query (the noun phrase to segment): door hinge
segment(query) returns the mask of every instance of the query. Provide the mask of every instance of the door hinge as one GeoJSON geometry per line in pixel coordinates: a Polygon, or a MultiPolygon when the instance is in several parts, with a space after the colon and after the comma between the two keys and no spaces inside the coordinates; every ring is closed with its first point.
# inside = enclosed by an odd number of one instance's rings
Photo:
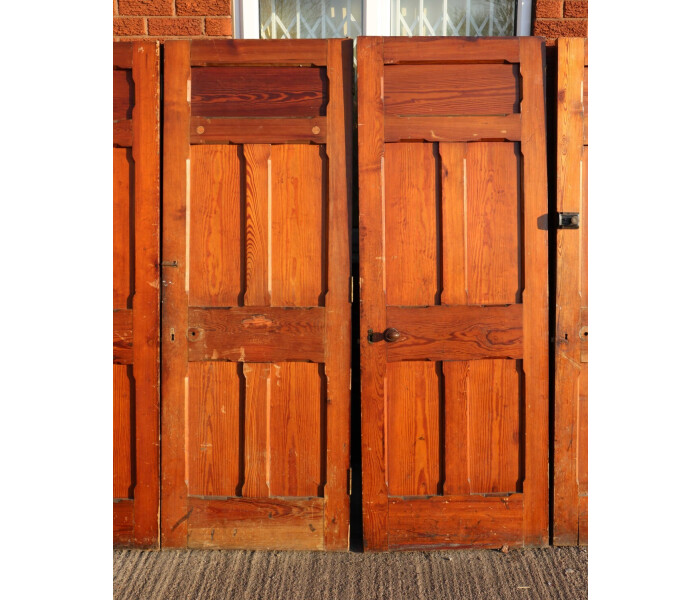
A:
{"type": "Polygon", "coordinates": [[[579,229],[580,221],[580,214],[576,212],[557,212],[557,229],[579,229]]]}

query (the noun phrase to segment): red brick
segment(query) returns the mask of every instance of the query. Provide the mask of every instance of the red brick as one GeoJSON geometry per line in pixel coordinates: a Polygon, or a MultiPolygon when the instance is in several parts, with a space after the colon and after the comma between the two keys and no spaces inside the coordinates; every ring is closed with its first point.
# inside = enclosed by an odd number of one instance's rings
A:
{"type": "Polygon", "coordinates": [[[588,0],[567,0],[564,5],[564,17],[577,18],[587,18],[588,16],[587,10],[588,0]]]}
{"type": "Polygon", "coordinates": [[[230,15],[231,8],[231,4],[230,0],[176,0],[177,15],[230,15]]]}
{"type": "Polygon", "coordinates": [[[122,36],[142,36],[146,34],[145,18],[137,18],[113,17],[113,36],[121,37],[122,36]]]}
{"type": "Polygon", "coordinates": [[[148,18],[148,33],[152,36],[198,36],[203,34],[203,26],[202,19],[198,18],[148,18]]]}
{"type": "Polygon", "coordinates": [[[160,15],[174,15],[174,0],[119,0],[119,15],[137,15],[141,16],[160,15]]]}
{"type": "Polygon", "coordinates": [[[206,34],[210,36],[232,36],[232,22],[231,18],[206,18],[205,25],[206,34]]]}
{"type": "Polygon", "coordinates": [[[536,5],[535,12],[536,18],[561,18],[563,13],[563,0],[536,0],[536,5]]]}
{"type": "Polygon", "coordinates": [[[587,19],[539,19],[535,21],[533,35],[549,38],[570,37],[587,37],[587,19]]]}
{"type": "Polygon", "coordinates": [[[113,14],[114,16],[118,15],[118,5],[117,0],[113,0],[113,14]]]}

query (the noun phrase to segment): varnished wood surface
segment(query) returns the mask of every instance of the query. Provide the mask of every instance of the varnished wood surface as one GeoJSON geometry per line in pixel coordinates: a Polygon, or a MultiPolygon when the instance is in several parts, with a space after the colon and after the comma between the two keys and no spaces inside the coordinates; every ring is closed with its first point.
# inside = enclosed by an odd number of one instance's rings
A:
{"type": "Polygon", "coordinates": [[[134,179],[135,171],[132,150],[124,148],[113,148],[113,155],[113,310],[132,308],[134,285],[134,217],[133,213],[134,203],[134,179]]]}
{"type": "MultiPolygon", "coordinates": [[[[113,499],[133,499],[133,486],[135,482],[133,447],[134,405],[133,369],[130,365],[114,364],[113,369],[113,499]]],[[[133,507],[131,517],[133,521],[133,507]]],[[[133,534],[133,522],[131,534],[133,534]]]]}
{"type": "Polygon", "coordinates": [[[522,524],[523,514],[523,495],[516,494],[511,496],[489,497],[471,495],[464,497],[455,496],[450,498],[436,497],[420,499],[390,498],[389,503],[389,549],[394,550],[413,550],[463,548],[498,548],[504,545],[514,547],[523,546],[522,524]]]}
{"type": "Polygon", "coordinates": [[[252,144],[261,144],[310,143],[321,144],[326,142],[327,130],[327,124],[326,117],[290,118],[218,117],[220,118],[194,117],[191,121],[191,143],[196,144],[213,143],[252,144]]]}
{"type": "Polygon", "coordinates": [[[131,119],[114,122],[113,125],[113,145],[120,147],[131,147],[133,144],[133,123],[131,119]]]}
{"type": "Polygon", "coordinates": [[[131,69],[128,70],[113,70],[113,120],[118,120],[131,119],[135,98],[135,88],[132,71],[131,69]]]}
{"type": "Polygon", "coordinates": [[[189,361],[216,360],[251,362],[305,361],[324,362],[326,325],[324,308],[280,308],[274,307],[206,308],[190,307],[188,324],[189,361]]]}
{"type": "Polygon", "coordinates": [[[308,117],[325,115],[328,97],[326,68],[256,67],[218,67],[198,67],[192,69],[191,98],[192,116],[221,117],[233,116],[240,117],[308,117]]]}
{"type": "Polygon", "coordinates": [[[437,69],[432,65],[417,64],[419,65],[386,65],[385,70],[384,92],[385,96],[385,111],[387,115],[442,115],[446,116],[465,115],[502,115],[518,112],[520,95],[517,65],[485,64],[446,64],[437,69]]]}
{"type": "Polygon", "coordinates": [[[491,62],[499,62],[518,63],[520,54],[519,38],[515,37],[432,37],[425,36],[401,37],[386,37],[383,58],[385,64],[420,63],[450,64],[454,63],[491,62]]]}
{"type": "Polygon", "coordinates": [[[133,46],[132,42],[113,42],[113,64],[114,68],[127,69],[131,69],[133,62],[133,46]]]}
{"type": "Polygon", "coordinates": [[[587,76],[585,40],[574,38],[558,40],[557,107],[557,211],[581,213],[580,229],[557,231],[556,333],[555,368],[555,406],[553,540],[554,545],[587,544],[588,442],[588,337],[587,250],[588,246],[587,149],[586,129],[587,111],[587,76]]]}
{"type": "Polygon", "coordinates": [[[113,503],[113,544],[116,546],[129,546],[133,545],[134,535],[134,504],[133,500],[126,500],[122,499],[113,503]]]}
{"type": "Polygon", "coordinates": [[[113,362],[116,364],[133,364],[133,315],[131,309],[122,309],[113,311],[113,362]]]}
{"type": "Polygon", "coordinates": [[[387,326],[397,329],[401,335],[396,341],[387,344],[387,361],[392,362],[406,360],[470,360],[482,358],[522,358],[523,350],[522,327],[522,304],[515,304],[501,307],[461,306],[399,307],[387,306],[387,326]]]}
{"type": "Polygon", "coordinates": [[[521,116],[516,114],[501,116],[457,116],[453,117],[439,116],[396,116],[388,115],[385,120],[385,141],[390,142],[421,140],[429,142],[465,142],[485,140],[505,140],[516,141],[521,139],[521,116]]]}
{"type": "Polygon", "coordinates": [[[296,67],[301,65],[318,66],[325,66],[327,62],[327,44],[325,40],[237,40],[191,40],[191,66],[220,65],[287,65],[296,67]]]}

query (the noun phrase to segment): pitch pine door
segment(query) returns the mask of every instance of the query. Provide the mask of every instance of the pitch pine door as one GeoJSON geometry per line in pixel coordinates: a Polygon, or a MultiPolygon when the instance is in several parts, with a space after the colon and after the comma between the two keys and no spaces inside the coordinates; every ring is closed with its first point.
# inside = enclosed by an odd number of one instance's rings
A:
{"type": "Polygon", "coordinates": [[[163,375],[162,546],[270,549],[347,549],[349,528],[350,314],[349,192],[351,188],[351,112],[352,40],[236,41],[165,42],[163,310],[163,375]]]}
{"type": "Polygon", "coordinates": [[[358,99],[363,505],[365,547],[371,550],[548,544],[548,372],[547,201],[544,114],[543,41],[538,38],[363,38],[358,39],[358,99]]]}

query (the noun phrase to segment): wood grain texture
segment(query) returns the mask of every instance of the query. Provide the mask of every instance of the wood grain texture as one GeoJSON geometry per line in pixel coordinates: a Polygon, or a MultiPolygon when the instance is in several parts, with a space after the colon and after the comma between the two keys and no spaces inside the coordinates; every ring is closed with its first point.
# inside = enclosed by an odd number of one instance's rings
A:
{"type": "Polygon", "coordinates": [[[264,498],[269,497],[270,450],[270,431],[271,367],[270,363],[244,363],[243,368],[243,374],[245,379],[244,468],[244,482],[242,488],[242,495],[251,498],[259,497],[264,498]]]}
{"type": "Polygon", "coordinates": [[[327,389],[326,416],[326,467],[324,527],[325,550],[349,550],[350,492],[348,485],[350,463],[351,365],[351,306],[349,294],[351,270],[351,216],[353,169],[352,158],[352,117],[353,42],[349,40],[328,40],[328,57],[329,99],[328,110],[329,134],[326,148],[328,159],[328,290],[325,297],[326,333],[327,338],[325,362],[325,372],[327,389]]]}
{"type": "Polygon", "coordinates": [[[389,550],[411,550],[465,548],[498,548],[506,544],[512,547],[522,546],[523,495],[518,494],[505,497],[491,497],[475,496],[443,498],[407,499],[391,498],[389,504],[389,550]]]}
{"type": "Polygon", "coordinates": [[[588,359],[587,316],[587,151],[585,135],[586,76],[584,39],[571,39],[558,41],[557,150],[557,211],[581,213],[580,229],[557,231],[556,340],[555,362],[554,451],[554,470],[553,543],[557,545],[574,545],[585,543],[581,537],[582,529],[587,531],[587,523],[582,525],[582,495],[587,495],[587,411],[588,407],[587,388],[588,359]]]}
{"type": "Polygon", "coordinates": [[[239,496],[243,478],[242,459],[242,432],[241,421],[242,415],[241,374],[239,365],[229,363],[199,362],[189,366],[188,421],[189,428],[187,453],[188,473],[188,495],[211,496],[239,496]]]}
{"type": "Polygon", "coordinates": [[[123,499],[113,503],[113,546],[129,546],[133,545],[134,535],[134,504],[133,500],[125,500],[123,499]]]}
{"type": "Polygon", "coordinates": [[[323,150],[315,146],[293,145],[276,145],[271,147],[271,188],[272,204],[270,245],[272,278],[271,295],[271,306],[321,306],[327,289],[327,159],[323,150]]]}
{"type": "Polygon", "coordinates": [[[191,190],[190,196],[189,283],[189,304],[196,306],[241,306],[243,301],[245,271],[242,267],[243,256],[242,247],[244,243],[242,224],[245,220],[242,216],[242,148],[236,146],[215,145],[211,146],[192,146],[190,153],[191,190]]]}
{"type": "Polygon", "coordinates": [[[218,67],[197,67],[192,69],[192,116],[223,117],[231,116],[242,117],[308,117],[325,115],[328,96],[326,68],[256,67],[218,67]]]}
{"type": "Polygon", "coordinates": [[[326,384],[322,366],[311,363],[288,362],[271,365],[270,432],[274,432],[270,437],[270,466],[269,487],[271,496],[292,497],[311,497],[322,496],[325,479],[325,434],[324,430],[326,395],[326,384]]]}
{"type": "Polygon", "coordinates": [[[301,361],[324,362],[326,329],[325,308],[306,308],[243,307],[239,308],[189,308],[189,361],[217,360],[244,362],[301,361]]]}
{"type": "Polygon", "coordinates": [[[113,67],[121,69],[131,69],[133,62],[133,44],[130,42],[113,42],[113,67]]]}
{"type": "Polygon", "coordinates": [[[384,91],[385,95],[385,111],[387,115],[441,115],[448,116],[471,115],[503,115],[518,112],[520,93],[518,86],[518,70],[516,65],[486,64],[453,65],[445,64],[436,69],[434,65],[389,65],[385,67],[384,91]]]}
{"type": "Polygon", "coordinates": [[[133,364],[133,315],[131,309],[122,309],[113,311],[113,360],[114,364],[133,364]]]}
{"type": "Polygon", "coordinates": [[[132,118],[132,113],[135,100],[135,90],[134,81],[131,68],[130,70],[113,70],[113,120],[118,121],[132,118]]]}
{"type": "Polygon", "coordinates": [[[113,365],[113,498],[118,499],[133,498],[134,471],[133,440],[132,431],[134,424],[134,392],[132,367],[125,365],[113,365]]]}
{"type": "Polygon", "coordinates": [[[439,221],[436,174],[437,162],[432,144],[418,144],[398,143],[386,145],[384,166],[386,203],[385,217],[386,271],[386,304],[400,306],[416,306],[435,305],[439,300],[440,285],[439,268],[440,257],[437,235],[439,221]]]}
{"type": "Polygon", "coordinates": [[[162,384],[161,543],[163,547],[185,547],[187,543],[187,491],[185,467],[185,409],[188,366],[187,322],[188,316],[188,290],[186,286],[188,161],[190,157],[189,136],[189,104],[187,100],[187,91],[190,69],[190,43],[186,41],[165,42],[164,78],[163,169],[163,261],[175,261],[178,267],[163,267],[162,353],[163,359],[161,378],[162,384]]]}
{"type": "Polygon", "coordinates": [[[516,63],[520,60],[519,38],[515,37],[442,37],[414,36],[409,38],[397,37],[385,37],[384,54],[384,64],[419,63],[436,63],[440,64],[463,63],[486,61],[516,63]]]}
{"type": "Polygon", "coordinates": [[[127,120],[117,121],[113,123],[113,145],[116,147],[131,147],[133,144],[133,123],[131,119],[127,120]]]}
{"type": "Polygon", "coordinates": [[[192,144],[218,143],[247,144],[279,144],[306,143],[322,144],[326,142],[327,130],[327,117],[289,118],[220,117],[216,118],[194,117],[191,122],[190,131],[192,144]]]}
{"type": "Polygon", "coordinates": [[[467,142],[485,140],[505,140],[516,141],[521,139],[521,117],[518,113],[504,116],[462,116],[456,117],[434,116],[387,116],[385,122],[385,138],[386,142],[411,141],[444,142],[467,142]]]}
{"type": "Polygon", "coordinates": [[[324,541],[323,528],[323,516],[324,508],[322,499],[254,499],[241,498],[225,500],[215,500],[190,498],[189,503],[190,508],[188,545],[193,548],[212,548],[258,550],[322,550],[324,541]]]}
{"type": "Polygon", "coordinates": [[[468,145],[466,156],[466,217],[469,229],[467,239],[467,286],[470,304],[508,304],[520,301],[520,255],[521,239],[519,189],[520,174],[519,169],[519,148],[514,143],[482,142],[468,145]]]}
{"type": "Polygon", "coordinates": [[[389,494],[393,496],[420,496],[435,495],[441,492],[440,486],[442,477],[440,462],[442,442],[440,434],[440,412],[441,376],[439,364],[428,362],[400,362],[387,364],[386,387],[387,423],[387,465],[389,494]]]}
{"type": "Polygon", "coordinates": [[[134,167],[132,154],[130,149],[122,148],[113,148],[113,309],[120,309],[131,308],[134,283],[134,271],[133,260],[134,256],[133,203],[132,199],[134,194],[134,167]]]}
{"type": "Polygon", "coordinates": [[[363,477],[362,482],[363,533],[365,550],[382,551],[388,548],[387,527],[388,495],[386,477],[385,408],[386,344],[369,344],[364,333],[369,329],[382,332],[386,327],[385,256],[383,224],[385,211],[384,182],[384,133],[382,88],[384,39],[376,37],[360,37],[357,41],[358,131],[360,278],[360,305],[361,391],[362,463],[363,477]]]}
{"type": "MultiPolygon", "coordinates": [[[[471,493],[469,465],[470,465],[470,439],[468,435],[470,422],[469,397],[469,379],[470,361],[447,361],[442,363],[444,383],[444,479],[443,492],[444,496],[449,496],[461,494],[467,495],[471,493]]],[[[481,426],[489,427],[489,423],[485,423],[481,426]]]]}
{"type": "Polygon", "coordinates": [[[400,338],[387,345],[387,361],[392,362],[404,360],[469,360],[481,358],[522,358],[523,352],[522,323],[522,305],[513,305],[499,307],[465,306],[387,307],[387,324],[400,332],[400,338]]]}
{"type": "Polygon", "coordinates": [[[524,540],[526,545],[540,546],[548,544],[548,437],[549,368],[548,363],[548,265],[547,230],[538,226],[538,219],[547,213],[546,149],[544,103],[544,42],[542,38],[520,37],[521,74],[523,79],[523,97],[521,109],[523,133],[521,147],[523,159],[522,191],[523,201],[524,289],[522,294],[524,319],[523,328],[525,341],[523,367],[525,380],[526,424],[526,468],[524,486],[524,540]]]}
{"type": "Polygon", "coordinates": [[[470,493],[474,494],[483,493],[512,493],[518,491],[521,475],[519,470],[521,449],[519,425],[520,415],[520,377],[514,360],[494,359],[471,361],[469,367],[467,390],[468,430],[467,428],[470,493]]]}
{"type": "Polygon", "coordinates": [[[191,45],[191,66],[220,65],[287,65],[297,67],[302,65],[317,66],[326,66],[327,45],[325,40],[240,40],[192,40],[191,45]]]}
{"type": "Polygon", "coordinates": [[[135,105],[133,111],[133,153],[135,165],[134,200],[134,271],[133,328],[134,374],[136,399],[135,416],[136,483],[134,493],[134,545],[141,547],[159,547],[160,466],[160,411],[159,400],[160,356],[160,168],[160,48],[157,42],[146,41],[133,43],[133,72],[135,84],[135,105]]]}

